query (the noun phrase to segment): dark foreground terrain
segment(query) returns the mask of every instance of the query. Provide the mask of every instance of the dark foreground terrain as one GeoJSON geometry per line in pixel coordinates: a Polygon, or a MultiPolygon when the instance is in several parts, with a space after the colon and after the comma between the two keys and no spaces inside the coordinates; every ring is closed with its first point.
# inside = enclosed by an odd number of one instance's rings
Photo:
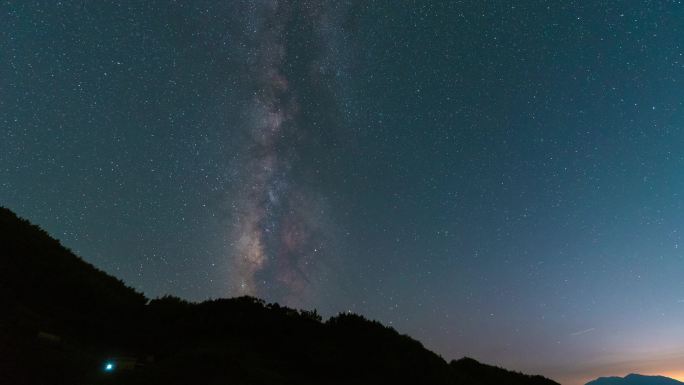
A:
{"type": "Polygon", "coordinates": [[[0,384],[270,384],[501,384],[558,385],[552,381],[539,376],[530,376],[483,364],[467,358],[448,363],[416,341],[378,323],[353,314],[341,314],[323,322],[316,312],[299,311],[249,297],[214,300],[196,304],[172,297],[151,300],[82,260],[41,229],[18,217],[9,210],[0,207],[0,384]]]}

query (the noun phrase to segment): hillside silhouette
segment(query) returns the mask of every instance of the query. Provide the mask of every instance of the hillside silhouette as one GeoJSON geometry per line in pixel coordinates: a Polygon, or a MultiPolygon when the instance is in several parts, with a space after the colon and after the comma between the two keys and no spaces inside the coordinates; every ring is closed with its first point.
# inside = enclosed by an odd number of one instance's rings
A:
{"type": "Polygon", "coordinates": [[[663,376],[649,376],[637,374],[630,374],[624,377],[601,377],[586,384],[587,385],[684,385],[682,382],[663,376]]]}
{"type": "Polygon", "coordinates": [[[324,321],[315,311],[296,310],[251,297],[211,300],[194,304],[172,296],[151,300],[79,258],[40,228],[17,216],[7,208],[0,209],[0,383],[15,384],[357,384],[370,384],[559,385],[540,376],[530,376],[482,364],[472,359],[466,358],[448,363],[438,355],[424,348],[421,343],[388,327],[359,315],[344,313],[324,321]]]}

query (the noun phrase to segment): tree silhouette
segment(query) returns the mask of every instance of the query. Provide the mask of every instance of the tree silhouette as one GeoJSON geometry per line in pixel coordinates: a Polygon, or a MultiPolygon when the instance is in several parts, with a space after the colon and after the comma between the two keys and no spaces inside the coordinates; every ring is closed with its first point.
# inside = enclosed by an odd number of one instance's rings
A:
{"type": "Polygon", "coordinates": [[[417,341],[377,322],[355,314],[344,313],[324,321],[316,310],[296,310],[249,296],[192,303],[170,295],[151,300],[82,260],[41,229],[4,208],[0,209],[0,384],[19,384],[212,384],[501,384],[558,385],[553,381],[537,376],[529,376],[484,365],[470,359],[447,362],[417,341]]]}

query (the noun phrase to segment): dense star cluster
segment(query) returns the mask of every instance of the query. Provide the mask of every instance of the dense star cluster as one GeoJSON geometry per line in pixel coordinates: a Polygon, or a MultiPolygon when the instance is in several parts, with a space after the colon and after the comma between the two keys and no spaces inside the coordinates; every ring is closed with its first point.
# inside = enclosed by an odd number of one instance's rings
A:
{"type": "Polygon", "coordinates": [[[84,258],[152,297],[170,293],[192,300],[250,294],[291,306],[317,309],[326,316],[349,310],[377,319],[411,335],[449,359],[465,355],[513,369],[543,374],[570,385],[595,377],[641,371],[683,378],[684,318],[684,177],[684,5],[679,1],[444,1],[422,2],[309,0],[90,2],[64,1],[0,2],[0,203],[43,227],[84,258]]]}

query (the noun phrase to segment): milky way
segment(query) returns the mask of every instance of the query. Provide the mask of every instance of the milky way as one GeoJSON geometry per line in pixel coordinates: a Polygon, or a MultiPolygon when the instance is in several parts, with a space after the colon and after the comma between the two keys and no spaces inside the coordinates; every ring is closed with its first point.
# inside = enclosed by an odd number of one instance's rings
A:
{"type": "Polygon", "coordinates": [[[234,163],[241,185],[234,201],[231,266],[231,283],[235,293],[257,295],[279,299],[291,304],[304,304],[315,291],[316,284],[324,279],[327,262],[331,257],[327,247],[333,231],[329,218],[321,195],[299,183],[293,174],[308,166],[299,159],[300,146],[316,133],[302,127],[301,116],[303,107],[296,88],[290,78],[297,71],[306,73],[308,77],[317,77],[324,68],[326,39],[325,31],[319,28],[321,22],[331,22],[324,3],[303,3],[293,6],[288,2],[269,1],[251,4],[246,12],[249,16],[246,28],[253,44],[248,55],[253,91],[253,95],[245,127],[249,134],[243,144],[244,154],[234,163]],[[303,29],[313,32],[306,43],[321,54],[303,58],[293,51],[288,42],[295,28],[300,34],[303,29]],[[301,13],[306,16],[293,20],[301,13]]]}

